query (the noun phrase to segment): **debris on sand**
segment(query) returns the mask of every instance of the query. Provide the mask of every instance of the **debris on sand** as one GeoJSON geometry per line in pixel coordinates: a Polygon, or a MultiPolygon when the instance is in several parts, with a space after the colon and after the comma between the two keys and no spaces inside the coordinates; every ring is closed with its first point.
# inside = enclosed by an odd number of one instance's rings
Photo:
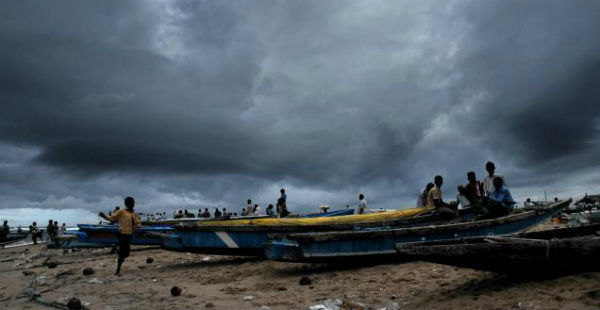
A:
{"type": "Polygon", "coordinates": [[[89,283],[96,284],[103,284],[104,282],[99,279],[95,277],[91,279],[87,282],[89,283]]]}
{"type": "Polygon", "coordinates": [[[170,291],[172,296],[180,296],[182,292],[182,289],[181,288],[177,286],[173,286],[170,291]]]}
{"type": "Polygon", "coordinates": [[[322,303],[310,306],[309,306],[308,310],[340,310],[343,303],[342,300],[338,299],[327,299],[322,302],[322,303]]]}
{"type": "Polygon", "coordinates": [[[301,278],[299,282],[300,285],[309,285],[313,283],[313,280],[310,278],[306,276],[305,276],[301,277],[301,278]]]}
{"type": "Polygon", "coordinates": [[[82,272],[84,274],[82,275],[90,276],[88,275],[93,275],[95,272],[96,271],[92,268],[88,267],[86,268],[84,268],[82,272]]]}
{"type": "Polygon", "coordinates": [[[82,309],[82,305],[81,301],[77,298],[75,297],[71,297],[67,303],[67,305],[68,309],[73,310],[77,310],[82,309]]]}

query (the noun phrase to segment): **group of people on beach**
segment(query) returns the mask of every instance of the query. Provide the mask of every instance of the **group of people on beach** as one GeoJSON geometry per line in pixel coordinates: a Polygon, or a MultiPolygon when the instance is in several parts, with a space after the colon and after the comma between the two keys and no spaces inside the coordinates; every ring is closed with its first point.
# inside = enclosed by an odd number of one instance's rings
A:
{"type": "Polygon", "coordinates": [[[507,187],[503,176],[495,173],[495,164],[490,161],[486,163],[486,170],[488,174],[482,181],[477,180],[476,173],[472,171],[467,173],[467,184],[458,186],[458,191],[457,200],[447,203],[443,201],[441,188],[443,184],[443,177],[439,175],[435,175],[433,183],[428,183],[420,193],[417,200],[417,207],[425,207],[434,208],[440,217],[445,218],[453,218],[458,216],[458,207],[468,210],[475,214],[490,217],[494,217],[506,215],[512,212],[516,203],[507,187]]]}
{"type": "MultiPolygon", "coordinates": [[[[285,189],[282,188],[280,191],[280,196],[277,201],[275,208],[273,204],[269,204],[265,210],[265,214],[268,216],[286,217],[290,214],[287,208],[287,194],[285,193],[285,189]]],[[[254,216],[263,215],[260,208],[258,204],[253,205],[251,199],[247,199],[247,207],[243,208],[241,214],[243,216],[254,216]]]]}
{"type": "MultiPolygon", "coordinates": [[[[258,204],[253,204],[251,199],[246,199],[247,206],[243,208],[239,214],[236,212],[230,212],[225,208],[220,209],[216,206],[213,215],[208,208],[198,210],[197,217],[194,213],[187,210],[177,210],[173,212],[173,219],[194,218],[211,218],[212,215],[214,218],[224,217],[253,216],[258,216],[262,215],[284,217],[288,216],[290,213],[287,208],[286,202],[287,200],[287,196],[283,187],[280,191],[280,196],[277,200],[276,207],[271,204],[267,205],[264,214],[258,204]]],[[[157,221],[166,219],[163,213],[163,216],[149,217],[146,219],[149,221],[157,221]]]]}
{"type": "MultiPolygon", "coordinates": [[[[56,240],[56,237],[60,235],[66,231],[66,223],[63,223],[62,226],[59,226],[57,221],[50,219],[48,224],[46,228],[47,237],[46,242],[52,242],[56,240]]],[[[28,234],[31,234],[31,237],[34,244],[37,244],[38,239],[42,242],[43,234],[43,230],[38,228],[37,222],[33,221],[29,228],[28,234]]],[[[8,220],[4,220],[2,227],[0,227],[0,242],[5,240],[10,232],[10,227],[8,224],[8,220]]],[[[20,225],[17,230],[17,233],[24,233],[20,225]]]]}

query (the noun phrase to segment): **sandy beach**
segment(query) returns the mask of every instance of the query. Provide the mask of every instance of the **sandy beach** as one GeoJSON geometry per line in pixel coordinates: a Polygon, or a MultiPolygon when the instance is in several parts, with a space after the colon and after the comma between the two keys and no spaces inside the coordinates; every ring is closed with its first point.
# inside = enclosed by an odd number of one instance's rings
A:
{"type": "Polygon", "coordinates": [[[410,262],[399,261],[357,266],[282,263],[248,257],[212,256],[164,251],[158,248],[134,247],[130,258],[125,262],[122,277],[113,276],[116,255],[110,253],[110,248],[86,249],[76,251],[50,250],[39,244],[0,250],[0,309],[46,309],[43,305],[30,300],[32,286],[42,300],[63,302],[77,296],[88,309],[264,309],[319,309],[319,305],[333,309],[597,309],[600,305],[600,272],[589,272],[572,275],[530,279],[416,261],[410,262]],[[173,297],[169,292],[174,285],[183,289],[181,296],[173,297]],[[83,275],[82,270],[88,267],[94,268],[94,275],[83,275]],[[308,277],[311,283],[306,285],[299,284],[302,277],[308,277]],[[54,268],[48,268],[48,260],[59,264],[54,268]],[[154,260],[147,264],[149,256],[154,260]]]}

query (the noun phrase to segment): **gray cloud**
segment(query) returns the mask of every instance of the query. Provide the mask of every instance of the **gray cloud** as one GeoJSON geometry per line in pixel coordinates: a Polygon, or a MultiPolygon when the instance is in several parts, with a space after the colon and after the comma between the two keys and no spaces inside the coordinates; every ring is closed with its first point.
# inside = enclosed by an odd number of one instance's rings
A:
{"type": "Polygon", "coordinates": [[[482,174],[485,161],[494,159],[516,193],[539,195],[540,188],[571,196],[585,187],[576,180],[590,180],[598,170],[599,87],[600,41],[594,39],[600,29],[600,5],[592,1],[396,2],[373,3],[333,1],[259,3],[186,1],[170,2],[107,2],[5,3],[0,9],[0,141],[0,191],[6,199],[0,207],[64,207],[94,210],[117,203],[124,195],[135,195],[148,210],[220,204],[238,208],[248,196],[267,204],[276,198],[278,187],[291,188],[292,208],[307,209],[322,203],[341,205],[354,203],[357,192],[365,192],[371,203],[388,207],[409,206],[420,188],[435,174],[445,174],[448,198],[470,169],[482,174]],[[560,184],[566,178],[575,184],[560,184]]]}

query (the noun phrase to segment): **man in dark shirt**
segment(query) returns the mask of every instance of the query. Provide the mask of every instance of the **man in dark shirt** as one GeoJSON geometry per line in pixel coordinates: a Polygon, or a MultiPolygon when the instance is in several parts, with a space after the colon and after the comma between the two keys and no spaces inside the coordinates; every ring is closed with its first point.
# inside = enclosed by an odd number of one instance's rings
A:
{"type": "Polygon", "coordinates": [[[481,195],[481,189],[480,182],[477,180],[475,172],[471,171],[467,173],[468,180],[468,184],[464,187],[468,190],[465,194],[466,198],[470,200],[472,202],[476,202],[481,195]]]}
{"type": "Polygon", "coordinates": [[[8,235],[10,231],[10,229],[8,225],[8,221],[6,220],[5,220],[2,227],[1,226],[0,233],[0,241],[4,241],[6,240],[8,235]]]}
{"type": "Polygon", "coordinates": [[[35,223],[34,221],[29,227],[29,232],[30,232],[32,236],[32,240],[35,246],[37,244],[37,240],[40,236],[39,237],[39,232],[36,221],[35,223]]]}
{"type": "Polygon", "coordinates": [[[54,220],[50,219],[46,230],[47,236],[47,241],[49,242],[51,239],[52,238],[54,229],[53,228],[53,221],[54,220]]]}

